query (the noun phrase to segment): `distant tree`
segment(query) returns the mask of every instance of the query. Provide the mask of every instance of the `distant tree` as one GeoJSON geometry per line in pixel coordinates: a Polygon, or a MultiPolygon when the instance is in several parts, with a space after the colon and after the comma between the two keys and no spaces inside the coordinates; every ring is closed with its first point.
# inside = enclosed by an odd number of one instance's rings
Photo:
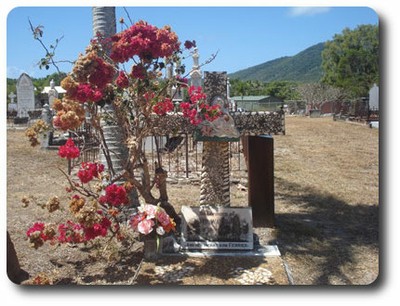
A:
{"type": "Polygon", "coordinates": [[[297,87],[297,91],[301,99],[305,101],[309,108],[310,109],[320,109],[323,103],[332,101],[336,101],[343,100],[347,96],[345,91],[342,89],[321,83],[311,83],[309,84],[303,84],[297,87]]]}
{"type": "Polygon", "coordinates": [[[234,96],[243,96],[250,95],[250,87],[248,82],[247,81],[243,81],[238,79],[235,79],[231,81],[231,95],[234,96]]]}
{"type": "Polygon", "coordinates": [[[286,81],[275,81],[268,83],[265,85],[264,94],[272,96],[279,98],[283,100],[295,100],[299,99],[298,93],[296,89],[298,85],[296,82],[286,81]]]}
{"type": "Polygon", "coordinates": [[[367,95],[370,88],[374,83],[379,84],[379,33],[377,25],[361,25],[353,30],[347,28],[343,30],[342,34],[335,35],[332,41],[326,42],[325,47],[322,53],[322,67],[324,72],[324,76],[322,80],[324,83],[349,90],[354,97],[367,95]]]}

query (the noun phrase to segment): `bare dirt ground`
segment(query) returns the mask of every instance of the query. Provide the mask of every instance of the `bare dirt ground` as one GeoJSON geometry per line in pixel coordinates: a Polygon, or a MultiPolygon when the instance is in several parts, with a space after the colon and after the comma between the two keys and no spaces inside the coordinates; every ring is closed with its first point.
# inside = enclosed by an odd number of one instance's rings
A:
{"type": "MultiPolygon", "coordinates": [[[[366,285],[372,283],[379,275],[379,131],[360,124],[334,121],[330,118],[287,117],[286,122],[286,135],[274,136],[275,164],[275,197],[276,225],[274,229],[256,228],[255,232],[263,243],[277,244],[288,269],[294,285],[366,285]]],[[[50,214],[32,202],[44,203],[50,196],[57,195],[65,201],[66,180],[56,167],[66,168],[66,162],[57,157],[56,151],[31,148],[21,129],[7,129],[7,228],[15,247],[21,266],[32,278],[39,275],[54,284],[137,284],[142,256],[142,245],[138,242],[121,255],[116,250],[121,246],[111,245],[104,249],[92,244],[84,247],[61,246],[56,248],[47,245],[37,250],[30,248],[25,236],[26,231],[35,221],[58,222],[66,220],[67,210],[50,214]],[[31,199],[31,205],[23,207],[21,200],[25,195],[31,199]]],[[[169,187],[170,201],[178,212],[182,204],[189,205],[196,204],[200,186],[188,184],[174,184],[169,187]]],[[[232,202],[246,205],[247,193],[232,185],[232,202]]],[[[217,275],[212,278],[221,280],[220,284],[227,284],[226,275],[217,275]]],[[[207,280],[211,276],[206,273],[203,277],[207,280]]]]}

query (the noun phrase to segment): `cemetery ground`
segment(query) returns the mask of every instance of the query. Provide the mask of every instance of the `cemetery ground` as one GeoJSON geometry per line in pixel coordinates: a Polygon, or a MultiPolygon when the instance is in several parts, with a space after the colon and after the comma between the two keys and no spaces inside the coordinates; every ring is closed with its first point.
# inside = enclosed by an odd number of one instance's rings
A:
{"type": "MultiPolygon", "coordinates": [[[[36,221],[55,222],[64,220],[68,214],[67,209],[50,214],[35,204],[46,202],[49,197],[57,194],[65,202],[66,179],[56,167],[66,169],[66,161],[57,157],[56,151],[31,148],[21,129],[7,129],[7,228],[15,247],[21,267],[33,277],[40,276],[42,280],[54,284],[108,284],[139,285],[168,283],[182,285],[205,284],[213,285],[230,284],[240,285],[239,278],[247,273],[264,267],[269,280],[266,284],[277,285],[290,283],[296,285],[368,285],[378,278],[379,269],[379,130],[370,128],[366,125],[333,120],[328,118],[286,117],[286,135],[274,135],[275,199],[276,224],[274,228],[255,228],[254,231],[262,243],[276,244],[281,254],[279,258],[204,258],[190,258],[164,257],[155,265],[142,263],[142,245],[125,246],[127,250],[120,256],[116,251],[117,245],[99,248],[94,245],[79,247],[64,245],[57,247],[46,245],[36,250],[30,247],[25,237],[26,229],[36,221]],[[31,200],[29,206],[24,208],[21,200],[25,195],[31,200]],[[286,268],[285,275],[278,268],[283,264],[286,268]],[[228,269],[233,267],[238,269],[229,274],[228,269]]],[[[179,212],[181,205],[197,205],[200,187],[195,184],[171,184],[168,189],[171,202],[179,212]]],[[[247,192],[236,185],[231,184],[231,206],[247,205],[247,192]]]]}

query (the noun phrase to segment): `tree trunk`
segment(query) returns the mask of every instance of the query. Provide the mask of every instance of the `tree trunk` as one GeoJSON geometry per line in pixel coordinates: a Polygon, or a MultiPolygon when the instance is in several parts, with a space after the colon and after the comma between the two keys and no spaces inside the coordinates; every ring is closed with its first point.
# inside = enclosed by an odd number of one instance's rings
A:
{"type": "Polygon", "coordinates": [[[93,37],[99,32],[106,37],[110,37],[116,33],[116,22],[115,7],[92,7],[93,29],[93,37]]]}
{"type": "Polygon", "coordinates": [[[11,239],[8,230],[7,232],[7,274],[10,280],[15,283],[19,284],[23,281],[28,279],[29,278],[29,274],[20,267],[20,265],[14,245],[11,239]]]}
{"type": "MultiPolygon", "coordinates": [[[[112,124],[106,123],[103,119],[100,124],[104,134],[104,141],[110,154],[109,159],[101,149],[100,153],[100,161],[107,166],[107,168],[111,175],[111,179],[120,172],[123,171],[128,158],[128,150],[124,142],[125,136],[124,138],[122,127],[118,125],[118,121],[115,114],[114,105],[110,104],[103,107],[103,113],[107,113],[107,116],[113,118],[116,123],[112,124]]],[[[105,39],[117,33],[116,32],[116,22],[115,7],[92,7],[93,27],[93,34],[95,37],[97,33],[101,33],[105,39]]],[[[130,205],[124,207],[126,217],[128,217],[131,212],[131,208],[139,205],[137,190],[133,190],[130,195],[130,205]]],[[[123,181],[121,180],[116,183],[123,183],[123,181]]]]}

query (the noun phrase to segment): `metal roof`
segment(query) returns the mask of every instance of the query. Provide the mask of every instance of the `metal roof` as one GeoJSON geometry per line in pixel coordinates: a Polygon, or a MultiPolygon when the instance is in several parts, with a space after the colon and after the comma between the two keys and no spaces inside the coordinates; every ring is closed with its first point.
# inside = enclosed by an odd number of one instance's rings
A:
{"type": "Polygon", "coordinates": [[[231,97],[231,99],[241,101],[257,101],[270,98],[270,96],[268,95],[264,96],[237,96],[231,97]]]}

